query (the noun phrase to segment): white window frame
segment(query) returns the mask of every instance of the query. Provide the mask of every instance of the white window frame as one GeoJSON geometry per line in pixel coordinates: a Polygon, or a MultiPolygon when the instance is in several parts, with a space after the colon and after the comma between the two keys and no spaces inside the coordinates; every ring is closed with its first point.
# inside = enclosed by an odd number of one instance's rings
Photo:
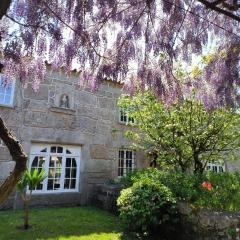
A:
{"type": "MultiPolygon", "coordinates": [[[[47,177],[43,180],[42,185],[43,183],[43,189],[39,190],[33,190],[32,193],[35,194],[41,194],[56,193],[75,192],[79,192],[80,169],[81,153],[81,148],[79,147],[67,145],[51,144],[33,144],[31,148],[30,158],[29,163],[29,168],[31,169],[33,161],[35,157],[45,157],[46,161],[45,160],[44,170],[46,175],[47,173],[47,177]],[[62,158],[61,174],[60,181],[60,188],[57,190],[48,190],[47,187],[48,179],[48,175],[50,159],[51,156],[63,157],[62,158]],[[76,185],[75,189],[64,189],[65,171],[66,158],[75,158],[76,160],[76,185]],[[51,153],[50,151],[51,147],[62,147],[63,149],[63,153],[51,153]],[[70,150],[73,153],[69,154],[66,154],[66,149],[70,150]],[[43,148],[47,148],[47,152],[40,152],[43,148]]],[[[29,188],[28,191],[29,193],[29,188]]]]}
{"type": "Polygon", "coordinates": [[[215,163],[208,163],[206,167],[207,172],[208,171],[212,171],[218,173],[224,172],[226,171],[225,168],[225,164],[215,163]],[[223,171],[220,171],[220,167],[222,170],[223,171]]]}
{"type": "MultiPolygon", "coordinates": [[[[12,80],[11,85],[12,85],[11,87],[11,91],[10,102],[8,103],[1,102],[1,98],[0,101],[0,106],[8,106],[12,107],[13,105],[14,96],[15,88],[15,80],[12,80]]],[[[0,74],[0,86],[2,86],[2,80],[3,74],[0,74]]],[[[4,97],[5,97],[6,92],[6,88],[5,90],[4,97]]]]}
{"type": "Polygon", "coordinates": [[[133,124],[135,123],[135,119],[131,117],[129,117],[126,113],[127,109],[125,108],[119,108],[119,122],[125,124],[129,124],[129,123],[133,124]],[[121,119],[123,118],[122,117],[124,118],[122,119],[126,118],[126,121],[121,119]]]}
{"type": "Polygon", "coordinates": [[[136,159],[136,154],[135,150],[129,149],[125,149],[125,148],[123,149],[119,149],[118,152],[118,173],[117,171],[118,178],[122,178],[122,177],[126,176],[127,172],[129,172],[126,170],[131,169],[131,171],[134,171],[135,167],[136,159]],[[127,152],[132,152],[132,156],[131,160],[132,160],[131,168],[129,167],[127,167],[127,160],[130,160],[127,157],[127,152]],[[120,161],[122,160],[120,156],[120,152],[122,151],[124,152],[123,163],[123,167],[120,166],[120,161]],[[121,175],[119,175],[119,170],[122,169],[123,169],[123,174],[121,175]]]}

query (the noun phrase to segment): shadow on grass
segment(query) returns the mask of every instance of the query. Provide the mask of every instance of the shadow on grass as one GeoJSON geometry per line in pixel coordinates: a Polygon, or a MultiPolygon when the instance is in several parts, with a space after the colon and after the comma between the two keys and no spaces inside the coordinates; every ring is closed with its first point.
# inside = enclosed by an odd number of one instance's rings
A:
{"type": "Polygon", "coordinates": [[[40,209],[30,209],[30,229],[24,231],[21,227],[23,223],[23,211],[0,211],[0,240],[35,240],[39,239],[46,240],[51,240],[55,239],[64,240],[64,239],[71,240],[125,240],[137,239],[133,237],[123,234],[123,227],[119,219],[119,218],[99,209],[82,207],[76,207],[72,208],[62,208],[40,209]]]}

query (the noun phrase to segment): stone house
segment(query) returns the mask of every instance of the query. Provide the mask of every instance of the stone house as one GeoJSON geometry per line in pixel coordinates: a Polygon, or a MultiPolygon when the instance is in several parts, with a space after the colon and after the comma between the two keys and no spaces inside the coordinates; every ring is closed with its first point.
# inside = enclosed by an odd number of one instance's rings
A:
{"type": "MultiPolygon", "coordinates": [[[[1,74],[0,78],[0,115],[20,141],[29,157],[28,167],[32,169],[40,169],[44,167],[49,176],[33,192],[33,205],[88,204],[94,192],[95,186],[106,182],[110,179],[117,179],[133,169],[140,169],[148,166],[149,162],[143,152],[131,149],[129,140],[124,137],[124,132],[130,128],[127,123],[134,120],[127,117],[123,110],[117,107],[117,100],[123,91],[121,83],[109,81],[104,81],[96,92],[92,92],[88,89],[79,89],[78,82],[78,73],[72,72],[72,77],[67,77],[60,71],[49,71],[45,79],[41,84],[38,92],[34,93],[30,84],[22,88],[19,81],[13,81],[12,85],[5,88],[1,85],[1,74]]],[[[4,181],[14,166],[8,151],[0,139],[0,182],[4,181]]],[[[220,171],[240,169],[240,160],[236,163],[228,163],[223,166],[211,164],[208,165],[209,170],[220,171]]],[[[16,190],[4,204],[0,205],[0,209],[6,207],[19,207],[21,203],[19,194],[16,190]]]]}
{"type": "MultiPolygon", "coordinates": [[[[30,84],[22,88],[19,81],[15,81],[5,89],[0,84],[0,114],[8,126],[14,133],[20,141],[29,157],[28,167],[32,169],[40,169],[44,167],[49,176],[33,192],[33,205],[88,204],[95,185],[104,183],[110,179],[115,179],[124,175],[134,168],[142,168],[148,165],[143,152],[133,150],[129,148],[130,143],[124,136],[124,132],[129,128],[127,124],[130,120],[117,106],[117,100],[122,91],[122,84],[109,81],[104,81],[97,92],[92,92],[87,89],[79,89],[77,72],[73,72],[71,77],[67,77],[59,71],[49,71],[45,79],[41,84],[38,92],[34,93],[30,84]]],[[[0,141],[0,182],[5,179],[14,166],[6,146],[0,141]]],[[[1,207],[18,207],[21,202],[19,194],[15,191],[12,195],[1,207]]]]}

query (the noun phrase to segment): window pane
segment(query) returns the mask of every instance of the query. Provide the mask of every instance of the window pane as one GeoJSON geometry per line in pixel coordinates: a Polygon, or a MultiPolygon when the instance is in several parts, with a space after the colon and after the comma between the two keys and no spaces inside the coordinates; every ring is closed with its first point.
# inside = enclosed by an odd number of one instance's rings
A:
{"type": "Polygon", "coordinates": [[[11,102],[11,96],[9,95],[5,95],[4,103],[6,104],[10,104],[11,102]]]}
{"type": "Polygon", "coordinates": [[[11,98],[13,89],[13,85],[12,84],[8,84],[7,87],[3,82],[3,76],[0,76],[0,103],[5,104],[11,104],[11,98]]]}
{"type": "Polygon", "coordinates": [[[121,176],[119,177],[123,176],[123,168],[119,168],[118,171],[118,176],[121,176]]]}
{"type": "Polygon", "coordinates": [[[0,103],[4,103],[4,95],[2,94],[0,94],[0,103]]]}
{"type": "Polygon", "coordinates": [[[67,158],[66,161],[66,167],[71,167],[71,158],[67,158]]]}
{"type": "Polygon", "coordinates": [[[71,189],[75,189],[76,187],[76,179],[71,179],[70,187],[71,189]]]}
{"type": "Polygon", "coordinates": [[[49,178],[53,178],[54,176],[54,168],[49,168],[48,176],[49,178]]]}
{"type": "Polygon", "coordinates": [[[61,172],[55,172],[55,176],[53,177],[57,178],[60,178],[61,176],[61,172]]]}
{"type": "Polygon", "coordinates": [[[36,156],[33,161],[32,164],[32,168],[34,168],[38,166],[38,157],[36,156]]]}
{"type": "Polygon", "coordinates": [[[57,153],[62,153],[63,152],[63,148],[61,147],[57,147],[57,153]]]}
{"type": "Polygon", "coordinates": [[[124,157],[124,152],[125,151],[121,150],[119,152],[119,158],[123,159],[124,157]]]}
{"type": "Polygon", "coordinates": [[[52,147],[51,148],[51,153],[56,153],[56,147],[54,146],[52,147]]]}
{"type": "Polygon", "coordinates": [[[119,167],[122,168],[124,167],[124,159],[119,159],[119,167]]]}
{"type": "Polygon", "coordinates": [[[132,151],[126,151],[126,158],[128,159],[132,159],[132,151]]]}
{"type": "Polygon", "coordinates": [[[72,158],[72,167],[76,167],[77,166],[76,161],[76,159],[74,158],[72,158]]]}
{"type": "Polygon", "coordinates": [[[53,190],[53,179],[48,179],[47,190],[53,190]]]}
{"type": "Polygon", "coordinates": [[[39,184],[38,186],[37,184],[36,190],[42,190],[43,188],[43,184],[39,184]]]}
{"type": "Polygon", "coordinates": [[[9,85],[5,87],[5,93],[9,95],[11,95],[12,89],[12,84],[9,84],[9,85]]]}
{"type": "Polygon", "coordinates": [[[39,157],[39,167],[43,168],[45,163],[45,158],[43,157],[39,157]]]}
{"type": "Polygon", "coordinates": [[[50,167],[54,167],[54,161],[50,160],[49,165],[50,167]]]}
{"type": "Polygon", "coordinates": [[[124,150],[120,150],[119,152],[119,156],[118,171],[118,176],[120,176],[120,177],[124,175],[124,155],[125,151],[124,150]]]}
{"type": "Polygon", "coordinates": [[[56,190],[60,189],[60,179],[54,179],[54,190],[56,190]]]}
{"type": "Polygon", "coordinates": [[[5,89],[4,86],[1,85],[1,78],[0,81],[0,94],[4,95],[3,94],[5,93],[5,89]]]}
{"type": "Polygon", "coordinates": [[[56,167],[61,168],[61,166],[62,158],[60,157],[54,156],[52,156],[51,155],[50,160],[49,166],[51,167],[55,167],[56,169],[56,167]]]}
{"type": "Polygon", "coordinates": [[[45,148],[40,151],[41,152],[47,152],[47,148],[45,148]]]}
{"type": "Polygon", "coordinates": [[[64,182],[64,189],[69,189],[70,179],[65,179],[64,182]]]}
{"type": "Polygon", "coordinates": [[[132,160],[126,160],[126,168],[132,168],[132,160]]]}
{"type": "Polygon", "coordinates": [[[65,178],[70,178],[70,174],[71,170],[70,168],[66,168],[65,171],[65,178]]]}
{"type": "Polygon", "coordinates": [[[71,150],[70,152],[67,148],[66,151],[66,153],[69,154],[71,154],[71,150]]]}
{"type": "MultiPolygon", "coordinates": [[[[50,190],[56,190],[60,189],[61,170],[62,164],[62,157],[55,156],[51,156],[50,159],[49,165],[48,180],[48,184],[47,189],[50,190]]],[[[56,147],[55,148],[56,150],[56,147]]]]}
{"type": "Polygon", "coordinates": [[[72,168],[71,174],[71,178],[76,178],[76,168],[72,168]]]}

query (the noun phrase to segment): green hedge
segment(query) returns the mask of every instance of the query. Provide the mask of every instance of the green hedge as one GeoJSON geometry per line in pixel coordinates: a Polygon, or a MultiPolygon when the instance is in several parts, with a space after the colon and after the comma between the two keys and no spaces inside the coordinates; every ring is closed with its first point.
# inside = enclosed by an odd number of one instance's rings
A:
{"type": "Polygon", "coordinates": [[[193,204],[197,206],[202,207],[218,210],[235,211],[240,211],[240,172],[228,173],[220,173],[208,172],[202,175],[194,175],[190,173],[185,173],[174,171],[170,171],[166,172],[155,169],[149,169],[151,168],[140,171],[135,171],[132,175],[127,177],[123,179],[125,186],[130,186],[137,182],[149,179],[154,182],[162,184],[166,186],[171,190],[174,197],[179,201],[185,201],[193,204]],[[207,182],[211,183],[212,187],[210,191],[202,186],[202,182],[207,182]]]}

